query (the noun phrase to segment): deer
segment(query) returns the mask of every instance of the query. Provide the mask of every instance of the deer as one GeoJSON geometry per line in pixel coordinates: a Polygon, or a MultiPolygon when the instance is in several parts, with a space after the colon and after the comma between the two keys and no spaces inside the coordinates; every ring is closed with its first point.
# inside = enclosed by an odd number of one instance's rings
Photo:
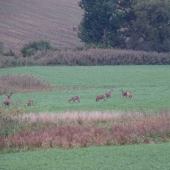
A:
{"type": "Polygon", "coordinates": [[[8,98],[9,99],[4,99],[3,101],[3,105],[5,105],[5,107],[10,105],[10,102],[12,93],[10,93],[10,95],[5,94],[5,92],[3,92],[8,98]]]}
{"type": "Polygon", "coordinates": [[[110,92],[106,92],[106,97],[109,98],[110,97],[112,92],[113,92],[113,90],[112,88],[110,92]]]}
{"type": "Polygon", "coordinates": [[[27,104],[27,106],[29,106],[33,105],[33,99],[30,99],[27,104]]]}
{"type": "Polygon", "coordinates": [[[132,92],[127,92],[127,97],[132,98],[133,96],[132,92]]]}
{"type": "Polygon", "coordinates": [[[68,102],[72,101],[75,102],[75,100],[79,100],[77,101],[80,102],[80,96],[74,96],[76,97],[72,97],[68,102]]]}
{"type": "Polygon", "coordinates": [[[123,99],[125,96],[127,99],[127,92],[123,92],[122,88],[121,90],[118,90],[122,92],[123,99]]]}
{"type": "Polygon", "coordinates": [[[97,102],[102,99],[105,101],[106,96],[104,95],[101,95],[97,96],[96,100],[97,102]]]}

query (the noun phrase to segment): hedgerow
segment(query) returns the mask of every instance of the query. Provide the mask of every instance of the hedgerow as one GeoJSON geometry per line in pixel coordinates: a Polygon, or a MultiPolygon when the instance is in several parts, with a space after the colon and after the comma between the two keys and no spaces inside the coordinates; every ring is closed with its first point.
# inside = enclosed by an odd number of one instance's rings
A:
{"type": "Polygon", "coordinates": [[[76,50],[55,51],[49,50],[38,51],[34,54],[29,57],[22,58],[24,57],[19,57],[7,56],[9,57],[1,56],[0,59],[0,67],[2,68],[7,67],[28,66],[32,66],[36,65],[43,66],[55,66],[59,65],[74,66],[92,66],[101,65],[99,66],[106,65],[169,65],[170,63],[170,57],[169,53],[148,52],[142,51],[125,50],[111,49],[89,49],[87,50],[78,51],[76,50]]]}

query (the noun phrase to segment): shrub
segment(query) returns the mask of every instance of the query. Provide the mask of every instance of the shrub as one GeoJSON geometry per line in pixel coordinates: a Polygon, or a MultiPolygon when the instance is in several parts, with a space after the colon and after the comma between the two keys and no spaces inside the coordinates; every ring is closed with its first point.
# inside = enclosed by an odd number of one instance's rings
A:
{"type": "Polygon", "coordinates": [[[41,40],[39,41],[34,41],[24,45],[24,46],[21,50],[21,52],[23,56],[24,57],[34,55],[36,51],[41,50],[39,51],[46,50],[55,50],[53,51],[57,50],[57,49],[50,45],[50,43],[46,41],[41,40]]]}
{"type": "Polygon", "coordinates": [[[10,48],[9,52],[3,53],[4,56],[15,56],[15,54],[10,48]]]}

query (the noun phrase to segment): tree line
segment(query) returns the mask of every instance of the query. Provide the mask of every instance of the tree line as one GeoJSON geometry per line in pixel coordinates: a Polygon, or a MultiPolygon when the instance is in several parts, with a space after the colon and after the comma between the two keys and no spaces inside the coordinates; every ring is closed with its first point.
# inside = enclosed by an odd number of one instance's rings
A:
{"type": "Polygon", "coordinates": [[[117,48],[124,49],[143,50],[148,51],[169,52],[170,50],[170,0],[108,0],[80,0],[79,5],[84,11],[83,18],[79,26],[78,31],[78,36],[85,44],[99,47],[104,48],[117,48]]]}

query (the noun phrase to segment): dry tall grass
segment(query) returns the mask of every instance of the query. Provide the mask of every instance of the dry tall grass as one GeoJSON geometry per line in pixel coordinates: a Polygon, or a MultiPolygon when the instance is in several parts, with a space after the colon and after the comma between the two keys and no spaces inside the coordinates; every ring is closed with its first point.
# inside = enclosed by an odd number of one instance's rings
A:
{"type": "Polygon", "coordinates": [[[38,51],[35,55],[25,58],[18,58],[18,59],[14,57],[0,57],[0,67],[26,66],[35,65],[49,66],[50,65],[65,65],[69,66],[76,65],[85,66],[106,65],[157,65],[170,64],[170,57],[169,53],[146,52],[144,51],[123,50],[113,49],[87,49],[89,50],[77,51],[70,50],[64,51],[38,51]]]}
{"type": "Polygon", "coordinates": [[[69,112],[57,114],[53,113],[27,114],[18,115],[13,118],[18,124],[25,124],[24,128],[19,129],[21,131],[8,136],[0,135],[0,149],[2,150],[5,148],[25,149],[38,148],[46,148],[55,147],[68,148],[83,147],[105,145],[119,145],[132,144],[149,143],[166,142],[170,141],[170,111],[162,111],[162,112],[150,114],[137,112],[131,113],[107,112],[69,112]]]}
{"type": "Polygon", "coordinates": [[[14,92],[12,93],[19,92],[23,93],[25,92],[42,91],[47,91],[52,90],[56,87],[54,87],[47,82],[42,80],[38,77],[36,77],[32,75],[11,75],[7,74],[7,75],[0,76],[0,94],[3,94],[3,92],[9,93],[10,92],[14,92]]]}

